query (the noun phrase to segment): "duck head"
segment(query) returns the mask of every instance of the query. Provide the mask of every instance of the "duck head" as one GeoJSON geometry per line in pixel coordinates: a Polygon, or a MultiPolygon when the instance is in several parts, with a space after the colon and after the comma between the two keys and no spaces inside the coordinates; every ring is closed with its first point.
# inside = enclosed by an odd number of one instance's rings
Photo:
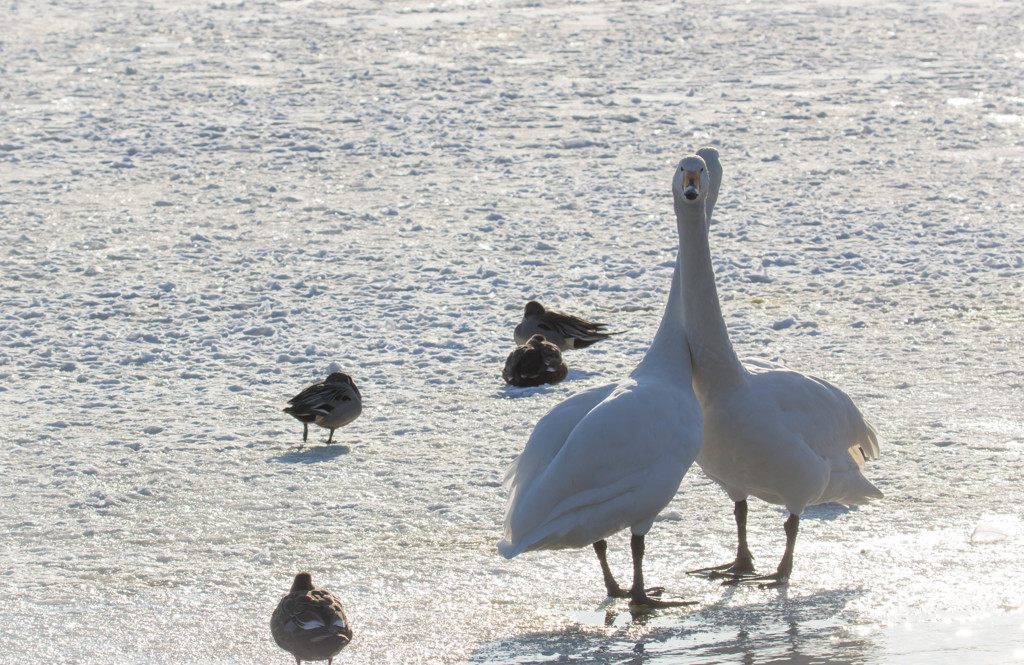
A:
{"type": "Polygon", "coordinates": [[[530,301],[526,303],[524,310],[524,316],[528,316],[539,315],[544,314],[546,310],[539,302],[535,301],[530,301]]]}
{"type": "Polygon", "coordinates": [[[314,588],[310,573],[304,571],[298,573],[295,577],[290,592],[303,592],[315,589],[314,588]]]}
{"type": "Polygon", "coordinates": [[[543,335],[539,334],[535,334],[528,340],[527,344],[534,348],[541,348],[545,344],[547,340],[543,335]]]}

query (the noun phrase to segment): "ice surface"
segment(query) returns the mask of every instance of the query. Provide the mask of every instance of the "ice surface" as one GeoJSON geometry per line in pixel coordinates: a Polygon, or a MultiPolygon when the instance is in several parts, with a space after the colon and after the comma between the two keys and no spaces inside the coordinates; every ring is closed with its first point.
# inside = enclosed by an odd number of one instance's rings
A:
{"type": "MultiPolygon", "coordinates": [[[[356,636],[339,663],[683,663],[814,662],[1000,663],[1024,658],[1020,529],[1024,443],[1024,167],[1021,5],[1014,0],[894,3],[877,0],[718,3],[501,1],[175,2],[27,0],[6,5],[0,52],[0,663],[63,662],[87,664],[289,662],[269,637],[269,613],[300,568],[344,599],[356,636]],[[505,562],[498,554],[506,469],[545,410],[576,391],[622,376],[639,361],[660,319],[675,253],[669,176],[679,157],[709,143],[720,150],[726,173],[711,235],[719,290],[736,350],[822,376],[849,392],[880,431],[882,455],[866,472],[887,499],[853,511],[822,505],[806,512],[788,590],[724,589],[684,573],[731,557],[735,533],[726,496],[695,468],[648,538],[647,578],[697,607],[633,619],[620,601],[603,606],[600,573],[590,551],[527,554],[505,562]],[[602,319],[624,334],[568,357],[570,377],[555,387],[505,389],[499,373],[525,300],[602,319]],[[335,369],[351,373],[364,395],[364,414],[326,445],[317,427],[303,448],[300,424],[280,411],[289,396],[335,369]]],[[[782,553],[782,511],[754,502],[750,514],[751,545],[759,566],[770,569],[782,553]]],[[[628,570],[627,541],[611,540],[610,561],[621,578],[628,570]]]]}

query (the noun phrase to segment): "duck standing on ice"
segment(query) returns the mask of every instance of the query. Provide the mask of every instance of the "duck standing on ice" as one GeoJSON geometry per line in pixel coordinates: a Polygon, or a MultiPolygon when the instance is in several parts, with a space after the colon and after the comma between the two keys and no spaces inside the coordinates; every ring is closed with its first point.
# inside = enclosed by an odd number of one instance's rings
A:
{"type": "MultiPolygon", "coordinates": [[[[876,458],[879,453],[876,433],[847,394],[823,380],[762,361],[739,361],[730,342],[717,295],[709,245],[709,219],[691,218],[679,228],[685,327],[691,350],[694,389],[701,405],[704,419],[704,443],[697,460],[706,475],[722,486],[733,501],[738,540],[736,559],[729,563],[692,572],[710,577],[726,577],[733,581],[758,581],[770,586],[785,585],[791,573],[800,516],[806,506],[830,502],[855,505],[883,496],[862,474],[865,461],[876,458]],[[785,523],[786,549],[775,573],[756,576],[746,534],[747,499],[751,496],[785,507],[790,513],[785,523]]],[[[722,170],[716,149],[699,150],[700,162],[691,157],[683,159],[676,170],[673,190],[676,210],[685,209],[704,168],[712,170],[712,178],[721,181],[722,170]]]]}
{"type": "Polygon", "coordinates": [[[350,376],[342,372],[334,372],[321,382],[310,385],[288,401],[289,406],[282,409],[303,423],[303,442],[307,442],[309,422],[330,430],[327,444],[332,443],[334,430],[350,423],[361,414],[362,406],[361,394],[350,376]]]}
{"type": "Polygon", "coordinates": [[[545,309],[539,302],[530,301],[525,304],[523,320],[514,329],[514,339],[518,345],[524,344],[534,335],[540,334],[550,343],[554,344],[561,351],[583,348],[616,334],[606,332],[606,324],[587,320],[577,316],[545,309]]]}
{"type": "Polygon", "coordinates": [[[349,625],[341,603],[329,590],[313,587],[310,572],[300,572],[295,577],[290,590],[280,601],[272,615],[270,624],[272,635],[276,643],[295,657],[297,665],[301,665],[301,661],[326,660],[331,665],[334,656],[351,641],[353,633],[349,625]]]}
{"type": "MultiPolygon", "coordinates": [[[[557,405],[538,421],[525,447],[509,470],[510,494],[499,552],[508,559],[530,550],[593,547],[598,558],[608,596],[629,598],[631,606],[672,608],[686,603],[651,598],[645,586],[642,563],[645,551],[645,537],[660,511],[670,502],[699,451],[703,433],[700,409],[691,385],[690,353],[684,326],[680,266],[677,260],[662,321],[647,353],[630,375],[621,381],[580,392],[557,405]],[[629,527],[634,576],[629,590],[621,590],[608,566],[606,538],[629,527]]],[[[700,224],[716,198],[706,171],[694,183],[691,197],[675,208],[679,233],[688,225],[700,224]]]]}

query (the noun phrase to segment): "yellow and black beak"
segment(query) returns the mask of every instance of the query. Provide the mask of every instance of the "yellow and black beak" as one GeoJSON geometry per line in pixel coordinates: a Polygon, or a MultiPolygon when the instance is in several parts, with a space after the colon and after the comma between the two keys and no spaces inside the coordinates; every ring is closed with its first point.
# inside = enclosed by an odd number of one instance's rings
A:
{"type": "Polygon", "coordinates": [[[700,171],[691,171],[684,168],[680,168],[683,174],[682,191],[683,196],[688,200],[692,201],[697,199],[700,193],[700,171]]]}

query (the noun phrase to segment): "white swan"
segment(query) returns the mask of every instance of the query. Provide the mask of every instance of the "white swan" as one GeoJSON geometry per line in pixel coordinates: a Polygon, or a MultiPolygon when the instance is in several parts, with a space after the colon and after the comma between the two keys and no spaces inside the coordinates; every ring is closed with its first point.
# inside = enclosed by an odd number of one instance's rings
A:
{"type": "MultiPolygon", "coordinates": [[[[883,496],[861,473],[865,459],[875,459],[879,453],[876,432],[845,393],[823,380],[762,361],[747,360],[741,364],[730,343],[717,294],[708,239],[710,216],[704,220],[689,218],[691,223],[680,229],[684,315],[693,364],[693,386],[701,404],[704,421],[704,443],[697,460],[705,474],[720,484],[735,503],[734,513],[738,535],[737,556],[733,562],[692,572],[714,577],[766,581],[771,586],[787,583],[793,564],[793,552],[801,514],[807,505],[836,502],[853,506],[883,496]],[[791,514],[785,523],[786,551],[775,573],[756,577],[746,538],[747,497],[751,496],[785,507],[791,514]]],[[[688,191],[698,176],[684,158],[676,172],[672,189],[677,210],[686,209],[688,191]]],[[[721,181],[721,167],[716,149],[703,149],[697,153],[704,158],[714,180],[721,181]]]]}
{"type": "MultiPolygon", "coordinates": [[[[525,447],[508,472],[511,488],[500,551],[507,559],[529,550],[595,547],[609,597],[629,597],[631,605],[658,607],[678,606],[686,603],[651,599],[644,585],[642,563],[646,535],[658,513],[669,503],[701,447],[702,423],[699,406],[691,386],[690,353],[683,327],[680,266],[677,258],[667,305],[656,336],[642,361],[626,379],[579,393],[557,405],[538,422],[525,447]],[[607,564],[605,538],[628,527],[632,532],[633,583],[628,593],[618,586],[607,564]]],[[[676,206],[678,228],[697,223],[705,216],[709,185],[706,173],[685,205],[676,206]]]]}

